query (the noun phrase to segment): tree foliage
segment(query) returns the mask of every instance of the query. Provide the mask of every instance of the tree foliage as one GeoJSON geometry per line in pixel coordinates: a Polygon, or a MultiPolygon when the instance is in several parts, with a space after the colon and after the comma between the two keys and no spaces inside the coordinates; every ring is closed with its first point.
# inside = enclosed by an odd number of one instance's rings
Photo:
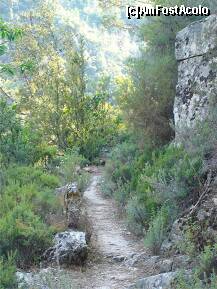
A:
{"type": "Polygon", "coordinates": [[[21,83],[19,95],[20,97],[20,110],[25,112],[26,118],[38,130],[46,137],[47,141],[57,145],[61,149],[66,149],[74,146],[78,146],[83,154],[91,158],[96,156],[103,144],[107,142],[106,136],[115,128],[114,122],[115,118],[112,114],[112,106],[109,105],[109,96],[105,81],[100,81],[97,87],[101,88],[94,93],[88,93],[86,86],[87,81],[85,51],[85,43],[83,39],[76,35],[76,31],[66,27],[62,29],[58,29],[55,24],[56,19],[54,12],[48,12],[48,7],[43,6],[31,16],[31,21],[27,18],[27,24],[24,28],[25,34],[21,43],[16,51],[15,59],[15,63],[21,67],[20,75],[21,83]]]}
{"type": "MultiPolygon", "coordinates": [[[[128,62],[128,81],[127,92],[126,87],[118,92],[118,100],[126,119],[135,132],[139,135],[140,142],[143,143],[149,141],[152,145],[157,146],[167,143],[173,136],[173,132],[171,125],[173,118],[173,106],[175,94],[175,89],[177,81],[177,64],[174,51],[175,47],[175,39],[177,32],[186,26],[191,22],[201,18],[199,17],[159,16],[161,17],[146,17],[139,29],[138,34],[140,41],[140,53],[139,57],[132,57],[128,62]]],[[[152,3],[167,6],[171,6],[184,4],[189,7],[191,1],[178,1],[157,0],[152,3]]],[[[198,5],[201,3],[198,0],[198,5]]]]}

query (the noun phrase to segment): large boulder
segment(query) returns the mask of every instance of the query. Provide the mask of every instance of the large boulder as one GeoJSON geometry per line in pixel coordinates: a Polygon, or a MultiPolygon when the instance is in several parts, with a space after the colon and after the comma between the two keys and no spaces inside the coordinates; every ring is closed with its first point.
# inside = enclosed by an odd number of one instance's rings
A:
{"type": "Polygon", "coordinates": [[[212,16],[197,22],[192,23],[177,34],[176,41],[176,58],[178,62],[178,78],[177,89],[174,107],[174,114],[176,131],[177,137],[181,129],[181,131],[187,127],[193,127],[197,120],[203,119],[206,117],[209,105],[212,101],[217,89],[217,43],[216,39],[217,31],[217,15],[212,15],[212,16]]]}
{"type": "Polygon", "coordinates": [[[86,258],[87,258],[88,250],[86,239],[86,234],[83,232],[68,231],[66,232],[59,233],[55,236],[54,241],[54,246],[50,248],[45,252],[44,257],[48,262],[54,262],[60,265],[81,265],[85,262],[86,258]]]}

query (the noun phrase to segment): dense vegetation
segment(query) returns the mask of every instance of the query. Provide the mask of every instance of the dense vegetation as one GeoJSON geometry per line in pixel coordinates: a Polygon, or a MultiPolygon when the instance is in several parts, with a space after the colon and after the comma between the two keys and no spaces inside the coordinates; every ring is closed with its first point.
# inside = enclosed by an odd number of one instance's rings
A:
{"type": "MultiPolygon", "coordinates": [[[[126,65],[128,73],[125,77],[115,79],[117,83],[116,98],[122,112],[122,116],[127,127],[128,133],[123,142],[118,144],[112,151],[105,169],[105,177],[102,186],[105,195],[114,197],[127,219],[129,227],[137,234],[145,237],[145,245],[157,255],[163,242],[167,237],[173,223],[187,208],[196,203],[198,193],[202,191],[208,172],[207,164],[212,158],[215,151],[216,135],[214,127],[216,122],[215,110],[210,109],[210,117],[205,121],[197,124],[194,130],[188,131],[187,127],[177,135],[179,139],[179,146],[174,145],[173,110],[175,88],[177,81],[177,65],[174,55],[175,39],[176,33],[191,22],[200,19],[197,17],[150,17],[137,29],[140,40],[140,57],[130,58],[126,65]]],[[[204,230],[192,222],[186,230],[186,242],[183,246],[184,253],[194,251],[194,258],[198,258],[199,265],[192,280],[187,282],[185,277],[180,277],[177,288],[216,288],[216,277],[214,269],[216,263],[215,248],[215,242],[205,235],[203,242],[199,242],[199,237],[196,232],[204,230]]],[[[192,5],[189,1],[152,1],[158,4],[172,6],[178,4],[192,5]]],[[[203,3],[214,9],[212,1],[204,1],[203,3]]],[[[194,1],[194,5],[201,4],[201,1],[194,1]]],[[[109,3],[113,7],[114,1],[109,3]]]]}
{"type": "MultiPolygon", "coordinates": [[[[0,289],[16,288],[15,272],[17,267],[24,268],[39,264],[43,252],[50,245],[53,234],[61,228],[56,224],[49,222],[49,214],[58,213],[59,208],[54,192],[57,187],[73,180],[77,181],[81,190],[85,188],[88,180],[85,174],[77,175],[76,166],[83,166],[89,163],[98,163],[101,154],[105,149],[110,151],[101,188],[107,197],[114,197],[127,221],[130,229],[145,239],[145,245],[157,254],[170,229],[173,222],[186,207],[194,203],[206,180],[208,172],[207,159],[212,157],[217,139],[216,129],[217,123],[215,110],[211,111],[208,120],[197,124],[189,139],[188,130],[179,135],[179,146],[174,145],[173,106],[177,76],[177,65],[174,55],[174,46],[176,33],[198,17],[154,17],[147,19],[138,27],[116,18],[119,1],[106,1],[106,5],[101,4],[107,29],[128,29],[136,33],[140,44],[140,53],[135,57],[129,57],[125,64],[125,74],[117,75],[111,79],[104,74],[96,79],[94,85],[90,74],[86,57],[87,44],[82,35],[72,25],[58,25],[60,20],[56,16],[55,5],[51,8],[45,1],[29,14],[24,14],[19,24],[14,28],[13,24],[0,21],[0,78],[1,82],[0,87],[0,289]],[[110,10],[112,15],[107,15],[110,10]]],[[[176,289],[193,288],[205,288],[203,284],[212,284],[210,288],[216,288],[216,276],[213,270],[216,258],[216,245],[208,239],[198,248],[195,238],[188,238],[187,243],[190,253],[197,257],[200,261],[194,277],[189,284],[181,274],[176,289]]],[[[188,5],[189,1],[155,0],[154,3],[167,5],[184,4],[188,5]]],[[[207,0],[207,5],[214,4],[207,0]]]]}

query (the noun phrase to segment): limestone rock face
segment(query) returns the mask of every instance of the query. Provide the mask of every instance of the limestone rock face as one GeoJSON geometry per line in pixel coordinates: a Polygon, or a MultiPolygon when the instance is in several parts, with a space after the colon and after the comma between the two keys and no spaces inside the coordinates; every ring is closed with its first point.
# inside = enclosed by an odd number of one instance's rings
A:
{"type": "Polygon", "coordinates": [[[86,235],[82,232],[69,231],[65,232],[59,233],[55,236],[54,241],[54,246],[50,248],[46,251],[44,255],[45,259],[49,261],[50,262],[55,262],[59,264],[69,265],[76,264],[74,265],[79,265],[83,264],[87,257],[87,251],[86,235]]]}
{"type": "Polygon", "coordinates": [[[207,113],[208,105],[211,102],[217,88],[217,16],[213,15],[205,19],[194,23],[193,23],[185,28],[177,34],[176,43],[176,58],[178,62],[178,77],[177,90],[174,107],[174,115],[176,129],[177,133],[180,129],[194,125],[196,119],[204,119],[207,113]]]}
{"type": "Polygon", "coordinates": [[[215,14],[205,19],[192,23],[177,34],[176,43],[176,56],[177,60],[181,60],[186,59],[197,56],[206,54],[216,48],[217,42],[216,38],[217,28],[217,18],[215,14]]]}

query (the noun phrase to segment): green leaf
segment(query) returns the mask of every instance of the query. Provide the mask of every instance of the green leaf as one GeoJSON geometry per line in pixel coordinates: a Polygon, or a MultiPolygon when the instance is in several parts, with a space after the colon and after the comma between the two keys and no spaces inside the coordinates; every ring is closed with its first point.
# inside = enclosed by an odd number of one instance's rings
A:
{"type": "Polygon", "coordinates": [[[4,73],[9,75],[12,76],[15,74],[15,68],[12,66],[8,64],[3,64],[5,65],[1,64],[0,67],[0,73],[4,73]]]}
{"type": "Polygon", "coordinates": [[[32,72],[35,66],[33,61],[31,60],[27,60],[27,61],[21,64],[19,68],[20,68],[21,74],[25,73],[27,71],[31,72],[31,70],[32,72]]]}
{"type": "Polygon", "coordinates": [[[4,54],[5,54],[5,53],[7,49],[8,48],[4,45],[0,45],[0,56],[4,54]]]}

